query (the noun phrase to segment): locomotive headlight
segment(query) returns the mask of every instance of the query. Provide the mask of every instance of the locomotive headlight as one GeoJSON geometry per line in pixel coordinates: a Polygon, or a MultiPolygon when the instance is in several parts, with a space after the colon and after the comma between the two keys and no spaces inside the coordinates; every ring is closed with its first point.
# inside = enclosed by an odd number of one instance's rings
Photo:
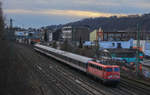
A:
{"type": "Polygon", "coordinates": [[[109,76],[108,77],[108,78],[112,78],[112,75],[111,75],[109,76]]]}
{"type": "Polygon", "coordinates": [[[112,77],[119,78],[119,75],[115,75],[112,77]]]}

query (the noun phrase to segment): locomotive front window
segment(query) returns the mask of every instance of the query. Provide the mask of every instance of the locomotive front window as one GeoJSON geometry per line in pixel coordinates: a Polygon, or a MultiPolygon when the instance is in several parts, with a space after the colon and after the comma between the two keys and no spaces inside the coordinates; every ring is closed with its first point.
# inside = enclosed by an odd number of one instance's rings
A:
{"type": "Polygon", "coordinates": [[[115,73],[116,72],[119,72],[120,69],[118,68],[114,68],[115,73]]]}
{"type": "Polygon", "coordinates": [[[112,72],[112,68],[106,68],[105,70],[108,72],[112,72]]]}

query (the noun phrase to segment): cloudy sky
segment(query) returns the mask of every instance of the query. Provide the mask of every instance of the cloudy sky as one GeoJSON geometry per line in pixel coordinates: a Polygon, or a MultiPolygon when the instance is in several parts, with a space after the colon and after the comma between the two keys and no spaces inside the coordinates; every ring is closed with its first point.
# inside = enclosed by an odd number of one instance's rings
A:
{"type": "Polygon", "coordinates": [[[103,16],[108,17],[113,15],[122,16],[130,14],[140,14],[149,13],[150,11],[150,0],[0,0],[3,4],[4,13],[7,19],[12,18],[13,18],[15,27],[16,26],[19,26],[27,28],[30,27],[34,27],[38,28],[38,27],[56,24],[62,24],[79,20],[85,18],[92,17],[96,17],[103,16]]]}

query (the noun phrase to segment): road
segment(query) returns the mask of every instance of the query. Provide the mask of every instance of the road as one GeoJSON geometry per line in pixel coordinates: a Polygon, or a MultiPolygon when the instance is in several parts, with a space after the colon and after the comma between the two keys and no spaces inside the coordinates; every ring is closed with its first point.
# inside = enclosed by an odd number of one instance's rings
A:
{"type": "Polygon", "coordinates": [[[83,73],[51,58],[45,56],[34,51],[32,47],[33,46],[19,45],[21,44],[12,43],[8,42],[10,43],[2,43],[0,44],[5,44],[1,47],[0,52],[0,62],[4,64],[2,65],[1,63],[0,67],[5,69],[0,69],[1,73],[0,76],[1,82],[0,80],[2,90],[0,95],[121,95],[119,94],[126,95],[137,95],[144,94],[146,95],[150,88],[145,88],[146,90],[137,86],[136,88],[131,84],[129,84],[125,81],[120,83],[117,87],[113,87],[105,86],[101,83],[101,81],[95,79],[90,76],[88,76],[84,73],[83,73]]]}

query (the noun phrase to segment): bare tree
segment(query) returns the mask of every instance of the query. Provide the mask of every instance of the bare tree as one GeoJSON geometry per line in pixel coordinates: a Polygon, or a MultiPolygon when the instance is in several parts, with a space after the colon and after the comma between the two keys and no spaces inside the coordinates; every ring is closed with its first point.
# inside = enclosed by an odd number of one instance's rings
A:
{"type": "Polygon", "coordinates": [[[2,3],[0,1],[0,39],[2,37],[4,29],[4,21],[2,8],[2,3]]]}

